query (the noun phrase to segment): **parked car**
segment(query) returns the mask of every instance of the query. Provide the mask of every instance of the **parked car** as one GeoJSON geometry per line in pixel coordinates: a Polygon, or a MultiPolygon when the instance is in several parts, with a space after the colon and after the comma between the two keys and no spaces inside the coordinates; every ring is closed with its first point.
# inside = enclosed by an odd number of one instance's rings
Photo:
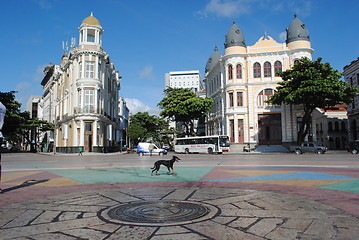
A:
{"type": "Polygon", "coordinates": [[[347,146],[347,151],[352,153],[353,154],[358,154],[359,150],[359,142],[357,139],[356,141],[350,142],[347,146]]]}
{"type": "MultiPolygon", "coordinates": [[[[151,153],[150,152],[149,147],[151,143],[141,142],[140,142],[137,147],[137,153],[141,156],[147,155],[151,153]]],[[[154,155],[158,155],[162,156],[167,154],[167,150],[157,147],[154,143],[153,145],[154,149],[152,150],[152,154],[154,155]]]]}
{"type": "Polygon", "coordinates": [[[325,146],[319,145],[313,142],[303,142],[300,146],[298,145],[292,146],[291,145],[289,150],[297,154],[301,154],[305,152],[314,152],[318,154],[324,154],[327,150],[327,148],[325,146]]]}

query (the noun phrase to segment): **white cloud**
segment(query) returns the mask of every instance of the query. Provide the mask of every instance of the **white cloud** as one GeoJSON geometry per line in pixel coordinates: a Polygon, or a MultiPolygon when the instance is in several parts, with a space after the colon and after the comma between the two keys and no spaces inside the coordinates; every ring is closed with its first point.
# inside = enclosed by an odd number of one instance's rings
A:
{"type": "Polygon", "coordinates": [[[279,35],[279,39],[281,42],[285,42],[287,37],[287,33],[285,30],[283,33],[282,31],[279,35]]]}
{"type": "Polygon", "coordinates": [[[198,12],[199,14],[203,16],[207,16],[209,14],[213,14],[219,17],[237,17],[243,14],[250,12],[250,5],[251,1],[245,0],[209,0],[211,1],[207,4],[203,10],[198,12]]]}
{"type": "Polygon", "coordinates": [[[263,9],[267,10],[274,12],[288,12],[286,11],[296,12],[302,17],[306,17],[310,15],[312,8],[312,0],[210,0],[206,6],[201,10],[196,13],[200,16],[206,17],[209,15],[215,15],[218,17],[229,17],[231,18],[236,17],[236,18],[242,15],[247,14],[263,9]]]}
{"type": "Polygon", "coordinates": [[[139,112],[147,112],[151,115],[159,115],[160,111],[160,109],[156,108],[152,108],[149,106],[140,101],[140,100],[132,98],[125,98],[126,103],[128,108],[129,108],[131,114],[135,114],[139,112]]]}
{"type": "Polygon", "coordinates": [[[153,67],[152,65],[150,65],[146,66],[142,71],[141,70],[139,74],[140,78],[146,79],[149,80],[154,80],[153,67]]]}

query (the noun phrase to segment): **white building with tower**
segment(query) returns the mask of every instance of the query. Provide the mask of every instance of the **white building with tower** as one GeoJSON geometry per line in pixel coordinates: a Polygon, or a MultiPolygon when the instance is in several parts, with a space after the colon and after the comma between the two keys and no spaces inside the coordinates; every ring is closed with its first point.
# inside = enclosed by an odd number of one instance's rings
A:
{"type": "Polygon", "coordinates": [[[234,22],[225,37],[224,52],[222,56],[217,47],[207,61],[205,72],[205,81],[207,97],[213,98],[214,103],[206,124],[207,135],[228,135],[232,146],[240,149],[244,146],[251,145],[284,145],[296,141],[298,129],[303,112],[299,106],[284,105],[280,106],[270,104],[266,102],[275,92],[278,84],[282,79],[276,73],[292,68],[298,58],[305,57],[311,59],[314,51],[311,47],[308,31],[304,23],[295,16],[287,30],[287,38],[285,43],[279,43],[265,33],[255,44],[250,46],[246,44],[244,34],[234,22]]]}
{"type": "Polygon", "coordinates": [[[104,31],[99,21],[92,15],[83,20],[79,28],[79,39],[78,46],[75,46],[75,41],[71,41],[70,47],[68,50],[68,44],[64,44],[65,52],[59,65],[50,64],[44,69],[45,76],[40,84],[44,87],[43,99],[44,119],[55,124],[55,129],[53,134],[49,134],[48,145],[55,145],[54,151],[70,153],[79,151],[79,147],[82,147],[85,152],[105,152],[119,150],[116,142],[118,131],[118,103],[121,77],[111,61],[109,56],[102,47],[102,36],[104,31]]]}

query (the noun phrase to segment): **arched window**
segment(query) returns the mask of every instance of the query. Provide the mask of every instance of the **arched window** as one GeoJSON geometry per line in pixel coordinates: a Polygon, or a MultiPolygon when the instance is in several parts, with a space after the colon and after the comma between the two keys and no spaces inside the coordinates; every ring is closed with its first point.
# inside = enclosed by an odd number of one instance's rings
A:
{"type": "Polygon", "coordinates": [[[299,63],[299,60],[297,59],[295,60],[294,61],[294,65],[299,63]]]}
{"type": "Polygon", "coordinates": [[[275,94],[276,90],[268,88],[263,90],[258,94],[257,99],[257,105],[260,106],[269,106],[270,104],[266,102],[266,101],[270,99],[271,96],[275,94]]]}
{"type": "Polygon", "coordinates": [[[328,122],[328,132],[333,132],[333,126],[332,122],[328,122]]]}
{"type": "Polygon", "coordinates": [[[339,122],[337,121],[335,121],[334,125],[336,133],[337,132],[339,131],[339,122]]]}
{"type": "Polygon", "coordinates": [[[265,62],[264,65],[264,77],[271,77],[271,66],[270,62],[265,62]]]}
{"type": "Polygon", "coordinates": [[[254,78],[260,78],[261,76],[261,66],[257,61],[255,64],[254,62],[253,69],[253,74],[254,78]]]}
{"type": "Polygon", "coordinates": [[[276,61],[274,65],[275,76],[278,76],[278,73],[281,72],[282,72],[282,63],[280,61],[276,61]]]}
{"type": "Polygon", "coordinates": [[[238,79],[242,79],[242,65],[241,64],[237,64],[236,67],[236,78],[238,79]]]}
{"type": "Polygon", "coordinates": [[[233,69],[232,65],[228,65],[228,78],[229,80],[233,79],[233,69]]]}

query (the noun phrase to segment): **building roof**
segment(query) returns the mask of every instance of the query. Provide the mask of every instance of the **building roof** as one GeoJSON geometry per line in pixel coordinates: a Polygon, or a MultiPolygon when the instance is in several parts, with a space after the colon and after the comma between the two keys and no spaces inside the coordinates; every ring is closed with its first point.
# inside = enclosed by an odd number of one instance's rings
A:
{"type": "Polygon", "coordinates": [[[206,65],[205,72],[209,72],[220,59],[223,56],[218,52],[218,48],[216,46],[214,50],[214,51],[209,58],[206,65]]]}
{"type": "Polygon", "coordinates": [[[286,42],[287,44],[294,41],[303,40],[309,41],[309,34],[304,23],[299,19],[297,17],[295,13],[293,20],[287,29],[287,37],[286,42]]]}
{"type": "Polygon", "coordinates": [[[234,21],[231,27],[225,37],[225,48],[233,46],[241,46],[246,47],[246,46],[243,33],[241,31],[234,21]]]}
{"type": "Polygon", "coordinates": [[[91,11],[91,15],[83,20],[82,23],[85,24],[90,25],[94,25],[101,26],[101,25],[98,19],[94,17],[92,12],[91,11]]]}

